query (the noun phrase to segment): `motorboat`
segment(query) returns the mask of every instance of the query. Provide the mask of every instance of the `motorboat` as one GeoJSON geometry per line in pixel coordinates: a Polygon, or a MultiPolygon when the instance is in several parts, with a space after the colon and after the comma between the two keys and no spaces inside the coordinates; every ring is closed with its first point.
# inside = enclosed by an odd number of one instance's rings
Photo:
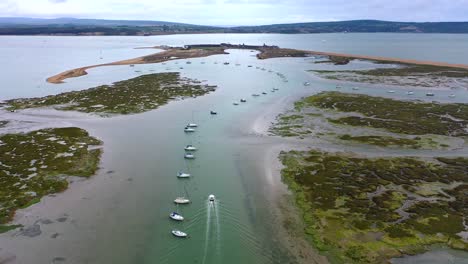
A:
{"type": "Polygon", "coordinates": [[[244,103],[248,101],[245,99],[240,99],[240,102],[244,103]]]}
{"type": "Polygon", "coordinates": [[[189,151],[195,151],[198,149],[192,145],[187,145],[184,149],[184,150],[189,151]]]}
{"type": "Polygon", "coordinates": [[[184,130],[184,132],[195,132],[195,129],[190,127],[185,127],[184,130]]]}
{"type": "Polygon", "coordinates": [[[396,92],[394,90],[390,90],[386,92],[388,93],[392,93],[392,94],[396,92]]]}
{"type": "Polygon", "coordinates": [[[413,95],[415,93],[412,91],[408,91],[407,94],[409,95],[413,95]]]}
{"type": "Polygon", "coordinates": [[[176,221],[183,221],[184,219],[184,217],[176,212],[173,212],[168,216],[172,219],[176,221]]]}
{"type": "Polygon", "coordinates": [[[212,194],[211,193],[208,197],[208,199],[210,202],[214,202],[215,200],[215,196],[212,194]]]}
{"type": "Polygon", "coordinates": [[[188,123],[186,127],[193,128],[198,127],[198,124],[194,123],[189,123],[189,125],[188,123]]]}
{"type": "Polygon", "coordinates": [[[194,154],[190,153],[185,153],[184,158],[187,159],[195,159],[195,158],[194,154]]]}
{"type": "Polygon", "coordinates": [[[182,172],[178,172],[177,175],[178,178],[190,178],[191,176],[191,174],[182,172]]]}
{"type": "Polygon", "coordinates": [[[434,96],[435,94],[431,92],[429,92],[425,94],[427,95],[425,96],[434,96]]]}
{"type": "Polygon", "coordinates": [[[189,204],[190,202],[190,200],[184,197],[177,197],[174,201],[174,203],[179,204],[189,204]]]}
{"type": "Polygon", "coordinates": [[[215,111],[210,111],[210,114],[213,115],[217,115],[217,112],[215,111]]]}
{"type": "Polygon", "coordinates": [[[185,238],[189,235],[188,234],[179,230],[172,230],[171,233],[175,236],[181,238],[185,238]]]}

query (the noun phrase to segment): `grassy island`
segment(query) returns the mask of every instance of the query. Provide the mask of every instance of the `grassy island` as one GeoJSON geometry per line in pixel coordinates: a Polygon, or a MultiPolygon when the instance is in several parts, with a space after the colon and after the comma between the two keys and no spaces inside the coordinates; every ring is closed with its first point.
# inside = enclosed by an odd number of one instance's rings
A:
{"type": "Polygon", "coordinates": [[[12,110],[30,108],[51,106],[59,110],[69,110],[90,113],[97,113],[102,115],[111,114],[130,114],[139,113],[155,109],[166,104],[170,101],[199,96],[206,94],[215,90],[215,86],[202,85],[199,81],[193,80],[186,78],[181,78],[179,72],[171,72],[169,73],[159,73],[144,75],[128,80],[117,82],[111,85],[104,85],[85,90],[69,92],[38,98],[30,98],[9,100],[7,102],[12,110]]]}
{"type": "Polygon", "coordinates": [[[330,120],[335,123],[356,126],[367,126],[375,128],[384,129],[396,133],[419,135],[428,134],[432,134],[448,136],[467,136],[468,116],[468,104],[451,104],[429,103],[406,101],[400,101],[381,97],[333,92],[325,92],[307,98],[295,104],[297,108],[312,106],[324,109],[350,113],[347,117],[330,120]]]}
{"type": "Polygon", "coordinates": [[[13,219],[16,209],[27,207],[37,202],[46,195],[63,191],[68,187],[67,176],[91,177],[97,171],[101,153],[100,148],[94,148],[102,142],[92,137],[84,130],[74,127],[62,128],[44,129],[22,134],[6,134],[0,136],[0,233],[16,227],[4,225],[13,219]]]}
{"type": "Polygon", "coordinates": [[[335,92],[323,92],[312,96],[304,98],[295,103],[295,108],[277,117],[277,122],[269,129],[272,134],[285,137],[326,137],[344,142],[363,143],[383,147],[399,147],[417,149],[421,148],[428,149],[458,147],[466,140],[468,123],[468,104],[450,104],[428,103],[409,101],[399,101],[386,98],[355,94],[350,94],[335,92]]]}
{"type": "MultiPolygon", "coordinates": [[[[311,71],[326,79],[363,83],[397,85],[425,87],[458,87],[464,84],[468,84],[468,69],[464,68],[430,65],[424,65],[397,63],[392,63],[399,67],[385,68],[381,68],[369,70],[342,70],[338,71],[322,70],[315,70],[311,71]]],[[[390,63],[392,62],[374,61],[377,63],[390,63]]]]}
{"type": "Polygon", "coordinates": [[[292,151],[281,153],[280,157],[285,167],[282,171],[283,178],[295,195],[297,204],[302,211],[306,227],[305,231],[317,248],[327,254],[333,263],[385,263],[392,257],[424,251],[429,245],[444,244],[453,248],[468,250],[468,243],[460,238],[459,233],[465,230],[463,219],[468,213],[466,202],[468,195],[468,158],[438,158],[428,161],[412,158],[380,158],[376,159],[356,157],[339,153],[324,153],[316,151],[304,152],[292,151]]]}

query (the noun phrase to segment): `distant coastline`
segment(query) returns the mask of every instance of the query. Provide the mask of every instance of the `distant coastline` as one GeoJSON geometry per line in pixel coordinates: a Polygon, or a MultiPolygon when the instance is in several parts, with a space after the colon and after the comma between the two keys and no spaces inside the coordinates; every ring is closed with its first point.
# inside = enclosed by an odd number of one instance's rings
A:
{"type": "Polygon", "coordinates": [[[268,33],[291,34],[330,33],[451,33],[464,34],[468,33],[468,22],[400,22],[373,20],[362,20],[301,23],[230,27],[195,25],[180,23],[160,21],[114,20],[86,19],[76,19],[72,18],[62,19],[5,18],[0,17],[0,35],[30,35],[73,36],[142,36],[184,34],[234,33],[268,33]]]}

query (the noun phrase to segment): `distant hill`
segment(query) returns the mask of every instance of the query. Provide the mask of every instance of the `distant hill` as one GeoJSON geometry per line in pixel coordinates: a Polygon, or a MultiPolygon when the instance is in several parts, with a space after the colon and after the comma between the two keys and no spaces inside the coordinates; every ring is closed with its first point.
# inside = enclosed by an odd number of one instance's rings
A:
{"type": "Polygon", "coordinates": [[[378,32],[394,32],[431,33],[468,33],[468,22],[427,22],[423,23],[413,22],[396,22],[373,20],[355,20],[351,21],[325,22],[298,23],[292,24],[281,24],[258,26],[236,27],[230,29],[234,32],[257,33],[323,33],[346,32],[369,32],[373,33],[378,32]]]}
{"type": "Polygon", "coordinates": [[[223,27],[205,26],[163,21],[123,20],[84,19],[68,18],[47,19],[29,18],[10,18],[0,18],[0,35],[151,35],[174,34],[207,33],[277,33],[290,34],[313,33],[358,32],[366,33],[383,32],[418,33],[468,33],[468,22],[430,22],[426,23],[410,22],[396,22],[372,20],[363,20],[328,22],[319,22],[254,26],[228,27],[223,27]]]}

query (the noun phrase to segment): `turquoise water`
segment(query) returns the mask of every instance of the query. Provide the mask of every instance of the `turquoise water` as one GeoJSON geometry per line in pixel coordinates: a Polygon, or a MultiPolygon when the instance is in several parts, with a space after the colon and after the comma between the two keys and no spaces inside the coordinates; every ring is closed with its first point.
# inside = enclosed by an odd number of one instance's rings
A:
{"type": "MultiPolygon", "coordinates": [[[[17,260],[27,263],[33,260],[38,263],[48,263],[55,257],[63,257],[75,263],[296,263],[294,259],[281,244],[277,224],[272,219],[271,191],[264,176],[263,159],[258,153],[264,153],[270,142],[250,132],[251,118],[259,115],[285,98],[335,89],[336,83],[317,79],[304,71],[318,67],[306,59],[279,59],[258,61],[253,52],[232,50],[230,55],[220,55],[192,60],[192,65],[183,61],[164,64],[102,67],[90,70],[89,75],[68,80],[66,84],[56,85],[44,83],[47,76],[69,68],[144,55],[154,51],[131,49],[136,46],[171,45],[223,42],[258,44],[266,43],[289,47],[385,56],[407,56],[398,48],[388,48],[388,38],[399,39],[399,46],[406,42],[413,58],[445,61],[451,58],[450,52],[437,53],[441,43],[459,52],[458,63],[468,61],[468,51],[459,47],[458,41],[446,41],[448,37],[467,39],[465,35],[362,34],[320,34],[316,35],[196,35],[147,37],[0,37],[0,57],[10,62],[1,66],[5,73],[0,97],[36,96],[83,88],[155,72],[178,71],[184,76],[207,81],[218,86],[217,91],[206,96],[171,103],[157,110],[141,114],[104,119],[65,118],[64,124],[83,127],[105,142],[103,159],[99,174],[88,181],[91,185],[77,201],[70,201],[66,212],[75,221],[66,226],[59,240],[49,239],[50,233],[56,232],[54,225],[43,227],[43,235],[25,243],[20,237],[12,238],[8,245],[2,240],[2,247],[10,251],[22,246],[17,260]],[[193,144],[199,148],[194,161],[183,161],[183,146],[193,144]],[[186,193],[192,201],[191,205],[175,207],[172,200],[186,193]],[[176,209],[188,220],[177,224],[169,219],[168,214],[176,209]],[[189,121],[200,124],[195,134],[187,135],[182,129],[189,121]],[[175,228],[186,231],[191,237],[184,240],[173,237],[169,231],[175,228]],[[176,172],[185,168],[194,176],[188,180],[177,180],[176,172]],[[216,194],[217,200],[213,206],[207,202],[208,194],[216,194]],[[231,103],[245,97],[249,101],[236,107],[231,103]],[[253,99],[250,94],[266,91],[268,95],[253,99]],[[437,39],[432,46],[423,40],[430,37],[437,39]],[[275,72],[283,73],[289,82],[283,82],[275,72]],[[219,111],[217,116],[208,115],[210,110],[219,111]],[[275,93],[269,92],[273,86],[281,89],[275,93]],[[424,42],[425,48],[410,43],[424,42]],[[371,37],[381,44],[369,44],[371,37]],[[232,62],[227,67],[221,63],[226,60],[232,62]],[[311,82],[312,86],[302,86],[305,81],[311,82]],[[39,66],[31,61],[42,62],[39,66]]],[[[396,94],[388,94],[384,88],[364,84],[358,92],[367,94],[405,98],[406,88],[396,89],[396,94]]],[[[455,101],[468,102],[466,91],[459,90],[455,101]]],[[[415,91],[414,99],[428,100],[424,90],[415,91]]],[[[449,91],[440,91],[434,99],[448,100],[449,91]]],[[[443,251],[438,257],[451,256],[451,251],[443,251]]],[[[343,66],[357,68],[371,66],[362,64],[343,66]]],[[[351,85],[344,85],[343,91],[352,92],[351,85]]]]}

